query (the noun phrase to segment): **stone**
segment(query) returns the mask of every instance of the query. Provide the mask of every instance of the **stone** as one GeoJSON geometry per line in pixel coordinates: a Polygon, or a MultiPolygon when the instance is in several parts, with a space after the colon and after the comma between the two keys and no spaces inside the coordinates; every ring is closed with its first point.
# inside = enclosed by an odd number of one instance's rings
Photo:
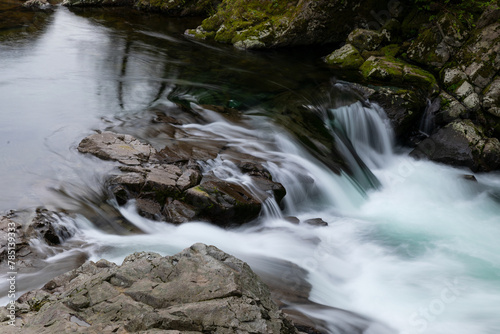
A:
{"type": "Polygon", "coordinates": [[[412,85],[425,89],[432,93],[438,91],[438,88],[436,80],[432,74],[417,67],[404,62],[404,61],[389,56],[385,57],[380,57],[372,56],[366,60],[360,68],[361,73],[365,79],[393,83],[391,84],[399,85],[403,84],[412,85]]]}
{"type": "Polygon", "coordinates": [[[337,66],[343,69],[358,69],[364,62],[363,58],[359,52],[353,45],[349,44],[345,44],[344,46],[336,50],[329,55],[325,58],[325,62],[328,64],[337,66]]]}
{"type": "MultiPolygon", "coordinates": [[[[175,255],[163,257],[155,253],[140,252],[129,255],[120,266],[102,260],[96,263],[87,262],[77,269],[57,277],[41,289],[30,292],[20,297],[18,302],[27,306],[17,327],[12,327],[5,321],[0,323],[1,333],[21,333],[30,334],[62,332],[93,333],[155,332],[160,331],[167,333],[248,333],[297,334],[297,330],[272,301],[269,289],[246,263],[212,246],[196,244],[175,255]],[[33,300],[39,301],[34,305],[33,300]]],[[[1,307],[0,315],[4,313],[5,307],[1,307]]]]}
{"type": "Polygon", "coordinates": [[[149,160],[157,152],[151,145],[143,143],[130,135],[118,134],[107,131],[103,132],[94,134],[83,139],[78,146],[78,151],[82,153],[90,153],[103,160],[109,160],[118,161],[123,164],[128,165],[138,165],[149,160]]]}
{"type": "Polygon", "coordinates": [[[470,95],[474,93],[474,88],[469,82],[465,81],[454,91],[456,92],[454,92],[459,99],[463,100],[470,95]]]}
{"type": "Polygon", "coordinates": [[[455,120],[424,141],[420,143],[411,155],[418,158],[424,156],[434,161],[440,162],[452,165],[468,167],[473,171],[489,171],[498,169],[500,166],[499,162],[500,144],[496,138],[489,138],[484,135],[481,128],[474,124],[469,120],[455,120]]]}
{"type": "Polygon", "coordinates": [[[500,106],[500,77],[496,77],[493,81],[483,92],[483,107],[491,114],[495,116],[500,117],[500,113],[498,113],[500,106]]]}
{"type": "Polygon", "coordinates": [[[185,194],[185,203],[189,204],[197,209],[199,218],[208,220],[220,226],[229,226],[238,225],[256,218],[261,210],[263,200],[267,197],[264,193],[255,195],[238,184],[225,181],[218,179],[212,173],[204,176],[199,186],[188,189],[185,194]]]}
{"type": "Polygon", "coordinates": [[[467,79],[467,75],[460,69],[456,67],[452,68],[445,68],[442,73],[442,80],[445,87],[449,88],[455,85],[458,85],[463,82],[467,79]]]}
{"type": "Polygon", "coordinates": [[[445,125],[457,119],[461,118],[466,115],[467,109],[459,101],[452,96],[444,92],[442,92],[439,97],[441,100],[441,105],[440,109],[436,114],[436,122],[440,125],[445,125]]]}
{"type": "Polygon", "coordinates": [[[347,38],[347,42],[351,44],[355,49],[362,51],[373,51],[378,49],[382,42],[384,37],[380,32],[372,30],[362,29],[355,29],[349,34],[347,38]]]}

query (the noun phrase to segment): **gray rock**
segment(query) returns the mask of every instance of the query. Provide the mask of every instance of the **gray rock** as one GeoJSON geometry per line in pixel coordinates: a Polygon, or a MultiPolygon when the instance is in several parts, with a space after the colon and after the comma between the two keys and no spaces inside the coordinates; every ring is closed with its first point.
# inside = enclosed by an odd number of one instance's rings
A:
{"type": "Polygon", "coordinates": [[[422,157],[426,157],[434,161],[440,162],[452,165],[468,167],[474,171],[490,171],[500,168],[500,142],[495,138],[489,138],[484,135],[481,128],[474,124],[469,120],[455,120],[440,130],[429,138],[420,143],[411,155],[418,158],[422,157]]]}
{"type": "Polygon", "coordinates": [[[78,150],[83,153],[90,153],[102,159],[118,161],[126,165],[139,165],[140,163],[148,161],[156,152],[156,151],[151,145],[143,143],[129,135],[124,135],[106,131],[101,133],[94,134],[83,139],[78,146],[78,150]]]}
{"type": "Polygon", "coordinates": [[[500,113],[498,112],[500,107],[500,77],[496,77],[490,85],[484,90],[483,95],[483,107],[491,114],[495,116],[500,117],[500,113]]]}
{"type": "Polygon", "coordinates": [[[372,30],[362,29],[355,29],[349,34],[347,38],[347,42],[351,44],[355,48],[362,52],[363,51],[372,51],[377,50],[380,46],[383,40],[384,36],[380,32],[372,30]]]}
{"type": "Polygon", "coordinates": [[[64,332],[91,333],[119,333],[130,332],[153,333],[160,330],[164,333],[271,333],[290,334],[298,332],[272,301],[268,287],[252,271],[247,264],[212,246],[197,244],[173,256],[163,257],[154,253],[135,253],[127,257],[120,267],[103,260],[96,263],[88,262],[73,271],[57,277],[45,285],[42,289],[27,293],[19,298],[18,302],[27,306],[17,327],[13,328],[5,322],[0,323],[2,333],[23,333],[30,334],[64,332]]]}

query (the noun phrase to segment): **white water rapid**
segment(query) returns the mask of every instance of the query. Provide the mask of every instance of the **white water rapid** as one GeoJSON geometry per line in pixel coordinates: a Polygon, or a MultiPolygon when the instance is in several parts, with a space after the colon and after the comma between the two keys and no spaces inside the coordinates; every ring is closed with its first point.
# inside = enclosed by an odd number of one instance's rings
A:
{"type": "MultiPolygon", "coordinates": [[[[179,226],[151,221],[138,215],[132,202],[120,209],[121,214],[146,234],[121,236],[103,232],[82,216],[74,222],[80,230],[76,237],[93,247],[88,251],[93,261],[102,258],[121,263],[125,256],[135,251],[154,251],[166,255],[175,253],[197,242],[211,244],[246,261],[259,273],[268,273],[276,286],[286,286],[288,290],[300,289],[299,280],[290,263],[306,271],[304,277],[311,286],[309,299],[316,304],[295,303],[288,306],[316,318],[329,333],[402,334],[496,334],[500,332],[500,176],[496,174],[476,175],[477,183],[463,178],[468,171],[424,161],[415,161],[405,153],[395,154],[392,133],[382,108],[358,103],[331,110],[331,129],[336,133],[341,150],[351,164],[354,176],[336,175],[309,155],[291,136],[262,116],[248,116],[244,124],[234,124],[220,118],[203,125],[185,125],[183,129],[193,137],[225,140],[242,152],[262,159],[275,180],[283,184],[287,191],[283,209],[272,199],[265,203],[261,216],[254,225],[227,230],[203,222],[190,222],[179,226]],[[359,160],[363,162],[378,179],[379,187],[366,190],[354,178],[363,173],[359,160]],[[302,222],[321,217],[329,226],[315,227],[302,222]],[[300,218],[301,224],[292,224],[286,220],[286,215],[300,218]]],[[[229,157],[220,156],[205,165],[205,172],[212,171],[222,178],[243,184],[252,191],[251,181],[239,172],[229,157]]]]}

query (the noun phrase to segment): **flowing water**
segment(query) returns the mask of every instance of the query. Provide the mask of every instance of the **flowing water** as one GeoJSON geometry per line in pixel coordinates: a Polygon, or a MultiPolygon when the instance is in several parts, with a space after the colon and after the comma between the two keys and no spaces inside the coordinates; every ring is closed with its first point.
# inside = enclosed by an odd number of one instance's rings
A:
{"type": "MultiPolygon", "coordinates": [[[[62,217],[59,222],[76,231],[74,239],[66,241],[66,250],[49,257],[44,266],[19,277],[19,291],[39,287],[52,277],[75,266],[74,258],[83,254],[94,260],[105,258],[119,263],[133,251],[154,251],[165,255],[175,253],[196,242],[210,243],[246,261],[273,286],[286,286],[288,293],[280,297],[290,308],[303,312],[329,333],[368,333],[496,334],[500,332],[500,174],[476,174],[477,183],[463,177],[470,171],[412,159],[405,148],[395,147],[390,126],[381,108],[366,101],[358,101],[348,94],[348,84],[330,84],[335,74],[322,66],[320,58],[325,52],[290,50],[259,53],[238,51],[228,47],[187,40],[181,33],[200,22],[196,19],[182,20],[110,10],[74,12],[59,7],[54,14],[47,15],[39,31],[12,34],[0,41],[0,184],[0,210],[25,210],[41,207],[63,209],[77,213],[72,218],[62,217]],[[179,226],[147,220],[136,213],[133,201],[122,208],[106,197],[101,185],[106,175],[117,166],[75,152],[78,141],[98,128],[130,133],[161,148],[162,130],[151,124],[151,109],[171,108],[175,103],[189,103],[207,115],[208,122],[181,126],[189,138],[200,142],[221,141],[263,161],[275,180],[283,184],[288,192],[281,207],[272,199],[268,199],[256,222],[236,229],[224,229],[202,222],[190,222],[179,226]],[[299,103],[318,110],[351,171],[336,174],[316,159],[286,127],[273,119],[273,112],[282,103],[299,103]],[[205,104],[225,104],[245,111],[241,119],[229,120],[201,107],[205,104]],[[118,233],[113,224],[119,216],[145,233],[140,234],[118,233]],[[320,218],[329,224],[323,227],[289,223],[289,215],[302,220],[320,218]],[[319,84],[333,87],[328,96],[314,95],[319,84]],[[309,301],[292,298],[293,292],[299,293],[309,292],[309,301]]],[[[206,163],[203,170],[256,191],[250,180],[237,169],[231,157],[220,156],[206,163]]],[[[33,246],[48,251],[40,241],[33,240],[33,246]]]]}

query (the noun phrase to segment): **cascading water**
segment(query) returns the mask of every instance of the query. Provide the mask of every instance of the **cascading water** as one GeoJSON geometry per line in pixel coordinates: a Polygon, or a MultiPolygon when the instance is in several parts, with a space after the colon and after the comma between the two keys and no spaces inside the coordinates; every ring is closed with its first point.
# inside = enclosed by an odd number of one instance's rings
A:
{"type": "MultiPolygon", "coordinates": [[[[262,214],[254,224],[228,230],[200,222],[190,222],[179,226],[148,220],[138,215],[133,201],[122,207],[115,206],[117,213],[145,233],[121,235],[103,229],[95,220],[81,214],[61,223],[75,226],[79,232],[61,250],[44,262],[45,268],[18,277],[18,293],[42,286],[50,276],[64,271],[65,263],[85,253],[93,260],[104,258],[119,263],[133,251],[153,251],[170,255],[197,242],[212,244],[246,261],[269,282],[287,288],[288,307],[307,314],[331,334],[367,334],[496,334],[500,332],[500,246],[500,176],[496,174],[476,174],[477,183],[467,180],[462,175],[471,172],[393,154],[392,135],[382,110],[374,105],[362,102],[325,111],[325,120],[349,166],[350,171],[337,175],[313,158],[292,136],[265,117],[247,116],[236,125],[215,114],[207,123],[180,126],[192,140],[220,140],[237,151],[260,159],[276,181],[282,183],[287,190],[282,209],[268,196],[262,214]],[[293,291],[309,292],[309,302],[293,300],[293,291]],[[304,222],[319,217],[329,226],[315,227],[304,222]],[[300,224],[291,224],[285,216],[297,217],[300,224]]],[[[171,42],[168,32],[142,32],[152,21],[114,29],[112,21],[100,16],[95,22],[60,8],[46,34],[35,44],[5,53],[2,48],[2,93],[5,98],[1,136],[2,143],[8,143],[4,156],[15,157],[12,168],[2,160],[3,178],[17,181],[3,183],[6,208],[15,208],[20,201],[10,193],[32,196],[34,180],[52,185],[50,175],[58,174],[57,184],[76,182],[78,191],[87,188],[97,189],[103,178],[93,179],[80,171],[95,171],[98,165],[107,175],[110,167],[78,154],[74,148],[89,130],[100,126],[101,119],[112,124],[134,116],[133,122],[140,120],[144,106],[153,106],[175,90],[189,93],[191,87],[202,87],[210,93],[218,89],[225,93],[230,86],[246,80],[246,85],[237,86],[239,92],[251,89],[252,101],[260,100],[261,84],[269,85],[267,95],[276,94],[275,81],[284,78],[280,85],[294,90],[312,78],[289,77],[299,62],[282,64],[282,57],[272,63],[268,54],[261,58],[253,53],[235,54],[210,46],[210,55],[184,40],[171,42]],[[266,69],[250,76],[248,68],[266,69]],[[226,65],[235,59],[243,59],[242,63],[226,65]],[[27,186],[10,185],[26,180],[27,186]],[[272,73],[272,78],[260,76],[264,72],[272,73]],[[107,22],[112,27],[102,27],[99,22],[107,22]],[[53,68],[55,58],[59,66],[53,68]]],[[[233,165],[238,156],[222,155],[206,164],[204,172],[212,172],[229,181],[244,184],[251,192],[253,184],[233,165]]],[[[312,68],[306,67],[294,72],[309,73],[312,68]]],[[[165,27],[164,18],[157,18],[158,26],[165,27]]]]}

